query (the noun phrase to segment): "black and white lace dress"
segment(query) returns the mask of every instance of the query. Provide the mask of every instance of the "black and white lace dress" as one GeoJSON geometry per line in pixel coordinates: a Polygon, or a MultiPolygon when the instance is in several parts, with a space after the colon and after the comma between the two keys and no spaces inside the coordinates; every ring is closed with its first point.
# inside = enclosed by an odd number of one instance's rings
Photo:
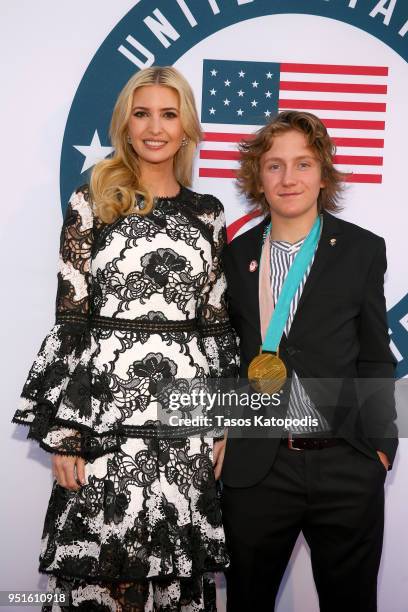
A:
{"type": "Polygon", "coordinates": [[[220,202],[210,195],[200,195],[182,187],[177,197],[158,199],[152,212],[145,216],[133,214],[106,225],[94,216],[86,186],[79,188],[71,198],[62,229],[55,324],[44,341],[30,371],[13,422],[29,425],[28,437],[33,438],[48,452],[82,456],[86,461],[86,484],[76,493],[54,484],[45,520],[39,570],[50,575],[50,588],[67,594],[69,605],[55,604],[51,610],[119,611],[160,610],[189,612],[215,609],[215,591],[210,572],[221,570],[228,564],[212,465],[212,437],[198,436],[167,438],[157,437],[157,403],[154,396],[162,379],[189,379],[213,376],[231,377],[235,374],[237,356],[235,338],[228,321],[224,300],[225,281],[220,265],[220,254],[225,240],[224,215],[220,202]]]}

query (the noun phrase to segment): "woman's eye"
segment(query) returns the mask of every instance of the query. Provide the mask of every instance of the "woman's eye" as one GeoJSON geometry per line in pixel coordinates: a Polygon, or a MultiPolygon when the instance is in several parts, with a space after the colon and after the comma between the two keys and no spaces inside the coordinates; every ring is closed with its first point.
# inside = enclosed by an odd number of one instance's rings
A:
{"type": "Polygon", "coordinates": [[[303,169],[308,168],[312,165],[310,163],[306,162],[301,162],[299,165],[300,168],[303,169]]]}
{"type": "Polygon", "coordinates": [[[164,117],[172,119],[173,118],[177,117],[177,114],[175,112],[171,111],[167,111],[166,113],[165,111],[164,117]]]}
{"type": "Polygon", "coordinates": [[[139,118],[143,117],[147,115],[146,111],[136,111],[132,114],[136,117],[139,118]]]}
{"type": "Polygon", "coordinates": [[[275,171],[279,170],[280,167],[279,164],[272,164],[271,166],[270,164],[269,170],[275,171]]]}

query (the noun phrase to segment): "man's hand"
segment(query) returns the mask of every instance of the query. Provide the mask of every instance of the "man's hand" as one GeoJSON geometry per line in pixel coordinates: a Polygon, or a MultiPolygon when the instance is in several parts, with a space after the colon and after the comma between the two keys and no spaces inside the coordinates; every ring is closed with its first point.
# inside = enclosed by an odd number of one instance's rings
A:
{"type": "Polygon", "coordinates": [[[217,480],[220,478],[224,459],[226,443],[226,435],[223,440],[215,441],[213,449],[213,463],[215,479],[217,480]]]}
{"type": "Polygon", "coordinates": [[[387,471],[389,471],[388,470],[390,463],[387,456],[384,452],[377,450],[377,453],[382,463],[387,471]]]}
{"type": "Polygon", "coordinates": [[[78,491],[82,485],[86,484],[85,477],[85,461],[83,458],[74,456],[52,455],[52,472],[59,485],[73,491],[78,491]]]}

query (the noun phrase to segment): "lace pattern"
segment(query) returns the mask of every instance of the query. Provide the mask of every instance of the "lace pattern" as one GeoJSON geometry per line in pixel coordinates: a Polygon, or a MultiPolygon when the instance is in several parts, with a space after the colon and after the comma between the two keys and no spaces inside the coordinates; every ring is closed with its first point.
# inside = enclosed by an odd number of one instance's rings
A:
{"type": "Polygon", "coordinates": [[[118,584],[88,584],[80,580],[68,581],[52,576],[49,581],[49,591],[58,594],[64,594],[68,605],[44,605],[41,612],[69,612],[73,609],[85,612],[154,612],[203,612],[216,612],[216,593],[214,579],[209,573],[195,578],[175,579],[118,584]]]}
{"type": "Polygon", "coordinates": [[[158,378],[234,377],[237,367],[237,352],[235,335],[229,324],[225,301],[225,280],[221,267],[221,252],[225,243],[224,215],[221,204],[212,196],[204,196],[182,189],[179,200],[162,200],[148,217],[131,215],[107,227],[94,219],[87,186],[77,190],[70,200],[61,234],[56,311],[56,323],[45,339],[31,368],[22,392],[22,399],[13,421],[30,426],[28,436],[37,440],[46,451],[80,456],[91,460],[119,447],[123,436],[141,435],[145,421],[153,421],[158,417],[153,388],[158,378]],[[166,320],[180,322],[198,319],[197,331],[166,331],[166,320]],[[124,322],[129,319],[152,322],[150,331],[135,332],[124,322]],[[143,366],[144,360],[133,360],[143,344],[150,356],[148,368],[143,366]],[[105,323],[117,319],[119,329],[105,323]]]}
{"type": "Polygon", "coordinates": [[[40,571],[62,579],[85,580],[88,584],[119,585],[139,583],[159,576],[171,583],[175,577],[182,579],[199,577],[208,572],[222,570],[228,562],[223,536],[219,499],[212,468],[212,441],[198,438],[174,441],[150,441],[132,438],[122,445],[120,451],[101,457],[97,461],[86,464],[86,484],[76,493],[68,491],[55,483],[45,519],[40,560],[40,571]]]}
{"type": "Polygon", "coordinates": [[[44,340],[30,370],[13,421],[28,426],[28,435],[48,451],[85,457],[86,485],[75,493],[54,485],[45,521],[39,570],[51,576],[52,589],[67,589],[74,609],[92,610],[140,610],[169,610],[178,609],[190,612],[215,609],[213,585],[206,578],[207,572],[221,570],[228,564],[222,527],[218,494],[212,468],[212,438],[188,437],[188,431],[180,431],[180,438],[158,438],[156,429],[160,382],[168,381],[188,389],[188,380],[235,376],[237,369],[237,351],[235,335],[229,324],[225,302],[225,280],[221,267],[221,253],[225,240],[224,217],[221,204],[213,196],[200,195],[183,188],[177,198],[161,198],[148,216],[129,215],[108,226],[94,218],[87,186],[78,189],[72,196],[62,228],[56,306],[56,322],[44,340]]]}

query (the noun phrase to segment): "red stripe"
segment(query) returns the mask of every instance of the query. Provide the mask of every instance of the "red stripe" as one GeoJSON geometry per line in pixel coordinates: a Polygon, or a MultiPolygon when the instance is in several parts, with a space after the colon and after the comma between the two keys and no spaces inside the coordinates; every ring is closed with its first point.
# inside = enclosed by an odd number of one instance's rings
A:
{"type": "Polygon", "coordinates": [[[288,63],[280,63],[280,72],[316,73],[327,74],[365,75],[370,76],[388,76],[388,67],[362,66],[331,65],[313,64],[288,63]]]}
{"type": "Polygon", "coordinates": [[[211,168],[199,168],[199,177],[218,178],[236,178],[236,170],[227,169],[211,168]]]}
{"type": "Polygon", "coordinates": [[[237,233],[246,223],[262,214],[261,211],[254,211],[254,212],[247,214],[230,224],[227,228],[227,239],[228,243],[231,242],[234,237],[237,233]]]}
{"type": "Polygon", "coordinates": [[[332,139],[337,146],[342,147],[356,147],[379,148],[384,148],[384,139],[355,138],[346,138],[334,137],[332,139]]]}
{"type": "Polygon", "coordinates": [[[386,112],[386,104],[384,103],[363,102],[333,101],[309,100],[279,99],[279,109],[307,109],[355,111],[382,112],[386,112]]]}
{"type": "Polygon", "coordinates": [[[205,132],[203,136],[204,141],[211,142],[217,141],[220,142],[239,142],[245,139],[253,138],[255,135],[251,134],[225,133],[209,132],[205,132]]]}
{"type": "Polygon", "coordinates": [[[280,81],[279,88],[280,90],[289,91],[300,91],[323,92],[359,93],[370,94],[387,94],[387,85],[367,84],[337,83],[305,82],[280,81]]]}
{"type": "Polygon", "coordinates": [[[351,174],[347,177],[346,182],[353,183],[374,183],[381,184],[382,182],[382,175],[378,174],[360,174],[354,173],[352,174],[351,174]]]}
{"type": "MultiPolygon", "coordinates": [[[[322,121],[327,128],[340,128],[356,130],[385,130],[385,121],[362,121],[351,119],[322,119],[322,121]]],[[[377,138],[348,138],[334,137],[333,140],[338,146],[349,147],[384,147],[384,140],[377,138]]],[[[204,132],[204,142],[241,142],[241,140],[249,140],[254,137],[254,134],[230,134],[223,132],[204,132]]]]}
{"type": "MultiPolygon", "coordinates": [[[[364,156],[342,155],[338,155],[334,157],[334,163],[341,164],[368,165],[374,165],[383,166],[383,158],[379,156],[364,156]]],[[[239,151],[209,150],[200,150],[200,158],[210,160],[239,160],[241,156],[239,151]]]]}
{"type": "MultiPolygon", "coordinates": [[[[320,118],[324,125],[328,128],[353,129],[364,130],[385,130],[385,122],[376,120],[359,120],[337,119],[328,119],[320,118]]],[[[254,138],[254,134],[230,133],[218,133],[206,132],[204,135],[204,140],[207,141],[232,142],[239,142],[243,140],[254,138]]]]}
{"type": "Polygon", "coordinates": [[[233,151],[213,150],[200,150],[200,159],[230,160],[239,160],[241,156],[238,150],[233,151]]]}
{"type": "MultiPolygon", "coordinates": [[[[385,130],[385,121],[351,120],[321,119],[324,124],[327,128],[335,128],[367,130],[385,130]]],[[[205,132],[204,137],[204,142],[230,142],[235,143],[244,140],[249,140],[254,138],[254,134],[205,132]]],[[[384,139],[354,138],[349,138],[333,137],[334,142],[339,146],[347,146],[376,147],[383,148],[384,144],[384,139]]]]}
{"type": "Polygon", "coordinates": [[[336,164],[366,165],[379,166],[383,166],[383,157],[375,156],[364,156],[342,155],[336,155],[333,160],[336,164]]]}
{"type": "MultiPolygon", "coordinates": [[[[332,137],[333,140],[337,146],[384,148],[384,140],[382,139],[336,137],[332,137]]],[[[205,132],[204,137],[204,142],[239,142],[244,139],[250,139],[255,136],[252,134],[233,134],[205,132]]],[[[382,122],[367,122],[371,125],[366,129],[379,129],[378,127],[370,127],[373,123],[377,124],[380,123],[383,127],[380,129],[384,129],[384,123],[382,122]]],[[[327,120],[331,122],[335,120],[327,120]]],[[[334,128],[338,126],[330,126],[334,128]]],[[[361,129],[365,129],[365,125],[364,127],[361,129]]]]}
{"type": "Polygon", "coordinates": [[[366,120],[354,120],[322,119],[321,120],[326,127],[327,128],[355,129],[368,130],[385,130],[385,122],[373,120],[374,121],[366,120]]]}
{"type": "MultiPolygon", "coordinates": [[[[211,168],[199,168],[199,177],[212,178],[226,178],[230,179],[236,177],[236,170],[229,169],[211,168]]],[[[357,183],[382,183],[382,176],[378,174],[368,174],[352,173],[346,178],[346,182],[357,183]]]]}

